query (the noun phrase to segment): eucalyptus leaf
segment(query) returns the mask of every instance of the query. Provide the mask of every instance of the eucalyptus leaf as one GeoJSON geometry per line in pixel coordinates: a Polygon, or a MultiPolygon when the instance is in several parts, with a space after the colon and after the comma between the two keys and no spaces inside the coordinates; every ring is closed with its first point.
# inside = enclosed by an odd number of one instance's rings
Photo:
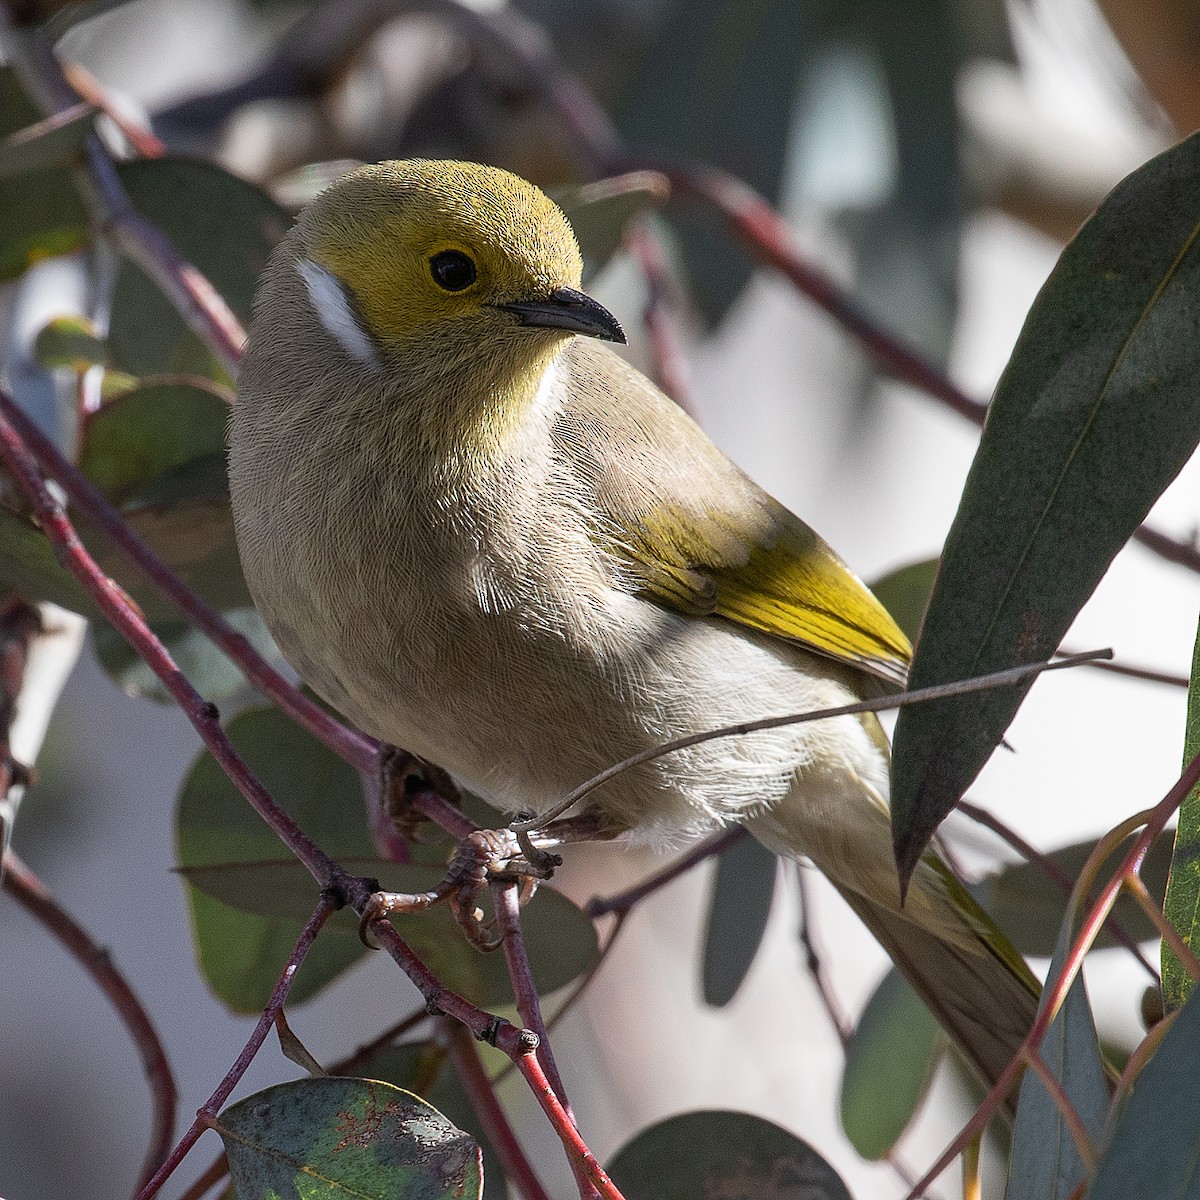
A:
{"type": "Polygon", "coordinates": [[[841,1118],[844,1131],[860,1155],[876,1161],[891,1152],[921,1106],[947,1042],[934,1016],[895,967],[888,971],[864,1008],[846,1051],[841,1088],[841,1118]]]}
{"type": "Polygon", "coordinates": [[[935,578],[939,559],[931,558],[899,567],[871,584],[871,589],[912,643],[916,643],[935,578]]]}
{"type": "MultiPolygon", "coordinates": [[[[1184,800],[1180,810],[1164,903],[1164,914],[1189,948],[1200,949],[1197,934],[1200,929],[1200,786],[1192,790],[1184,800]]],[[[1162,985],[1164,1004],[1169,1011],[1182,1005],[1192,993],[1195,983],[1187,969],[1164,940],[1161,947],[1162,985]]],[[[1185,768],[1200,751],[1200,627],[1198,630],[1193,655],[1189,686],[1183,759],[1185,768]]]]}
{"type": "Polygon", "coordinates": [[[482,1166],[478,1144],[413,1093],[376,1081],[329,1077],[304,1079],[274,1086],[224,1110],[213,1124],[224,1143],[238,1200],[273,1200],[289,1196],[315,1200],[394,1200],[399,1197],[427,1200],[478,1200],[482,1193],[482,1166]]]}
{"type": "Polygon", "coordinates": [[[778,868],[777,857],[751,837],[742,837],[719,856],[713,883],[707,920],[703,965],[703,991],[706,1004],[721,1008],[733,999],[753,963],[765,932],[770,913],[778,868]]]}
{"type": "Polygon", "coordinates": [[[381,1079],[416,1093],[432,1105],[455,1125],[471,1136],[482,1148],[484,1171],[484,1200],[506,1200],[508,1189],[499,1161],[455,1072],[449,1065],[447,1051],[432,1042],[409,1042],[389,1047],[380,1054],[362,1074],[381,1079]]]}
{"type": "MultiPolygon", "coordinates": [[[[1007,1200],[1070,1200],[1087,1170],[1065,1118],[1036,1071],[1026,1070],[1022,1083],[1014,1126],[1007,1200]]],[[[1094,1146],[1099,1145],[1109,1110],[1110,1096],[1094,1023],[1082,974],[1075,978],[1060,1009],[1041,1044],[1040,1055],[1060,1083],[1066,1098],[1079,1116],[1082,1128],[1094,1146]]],[[[1072,927],[1066,923],[1061,930],[1046,983],[1045,995],[1055,986],[1072,943],[1072,927]]]]}
{"type": "MultiPolygon", "coordinates": [[[[1149,162],[1117,186],[1064,252],[1033,307],[1001,379],[944,553],[910,679],[913,688],[959,679],[1049,657],[1116,554],[1193,451],[1200,437],[1200,313],[1195,297],[1200,286],[1200,138],[1192,137],[1149,162]]],[[[892,805],[894,842],[901,871],[907,878],[934,830],[985,764],[1015,713],[1029,684],[907,707],[899,713],[894,742],[892,805]]]]}
{"type": "MultiPolygon", "coordinates": [[[[184,158],[168,157],[123,163],[118,170],[136,210],[161,228],[190,263],[199,269],[244,324],[249,318],[253,291],[271,250],[291,224],[291,217],[261,189],[212,164],[184,158]]],[[[141,270],[126,260],[121,264],[114,297],[110,341],[115,363],[135,375],[149,375],[167,372],[193,373],[224,379],[223,369],[141,270]]]]}
{"type": "MultiPolygon", "coordinates": [[[[78,250],[88,238],[88,213],[66,169],[61,166],[43,164],[5,178],[0,166],[0,211],[5,215],[0,230],[0,281],[14,278],[42,259],[78,250]]],[[[42,115],[23,90],[12,69],[7,66],[0,68],[0,138],[11,138],[38,124],[42,115]]],[[[19,155],[27,161],[36,153],[31,142],[24,152],[8,142],[9,156],[19,155]]],[[[71,129],[67,136],[70,141],[78,130],[71,129]]],[[[0,144],[0,162],[5,158],[0,144]]]]}
{"type": "MultiPolygon", "coordinates": [[[[1026,956],[1048,957],[1054,952],[1067,901],[1066,891],[1037,864],[1020,862],[985,878],[972,891],[997,921],[1018,950],[1026,956]]],[[[1143,862],[1142,877],[1152,896],[1161,899],[1164,893],[1171,851],[1170,834],[1156,839],[1143,862]]],[[[1132,897],[1122,896],[1114,907],[1113,915],[1128,935],[1140,942],[1157,937],[1157,929],[1132,897]]],[[[1081,842],[1047,853],[1046,857],[1073,885],[1096,843],[1081,842]]],[[[1128,849],[1128,842],[1103,863],[1097,879],[1102,883],[1128,849]]],[[[1095,946],[1102,949],[1119,944],[1105,928],[1096,939],[1095,946]]]]}
{"type": "MultiPolygon", "coordinates": [[[[186,622],[164,620],[152,623],[151,628],[192,685],[206,699],[218,703],[236,695],[248,686],[240,669],[202,633],[186,622]]],[[[101,663],[109,674],[126,692],[162,703],[174,703],[170,693],[145,662],[117,631],[105,623],[98,623],[92,630],[94,645],[101,663]]],[[[224,618],[266,658],[279,658],[279,652],[262,618],[252,606],[223,612],[224,618]]]]}
{"type": "Polygon", "coordinates": [[[757,1200],[783,1200],[787,1197],[802,1197],[806,1200],[850,1200],[850,1193],[831,1165],[808,1144],[777,1125],[750,1114],[728,1111],[696,1111],[672,1117],[640,1132],[616,1154],[606,1169],[627,1200],[694,1200],[698,1197],[753,1197],[757,1200]]]}
{"type": "MultiPolygon", "coordinates": [[[[230,398],[228,391],[202,379],[161,382],[150,381],[113,399],[88,417],[78,463],[85,474],[113,500],[119,504],[136,489],[166,472],[196,460],[224,454],[230,398]]],[[[197,494],[193,488],[176,498],[197,494]]]]}
{"type": "Polygon", "coordinates": [[[107,347],[92,321],[80,316],[62,316],[50,320],[37,335],[34,345],[34,354],[40,364],[49,369],[69,369],[81,374],[92,366],[107,363],[107,347]]]}
{"type": "Polygon", "coordinates": [[[101,618],[101,611],[77,580],[59,563],[49,542],[41,530],[28,518],[0,505],[0,590],[10,589],[31,600],[48,600],[93,619],[101,618]]]}
{"type": "Polygon", "coordinates": [[[1200,1006],[1194,993],[1179,1011],[1158,1048],[1137,1079],[1118,1114],[1107,1148],[1101,1159],[1087,1200],[1200,1200],[1200,1122],[1196,1118],[1195,1082],[1200,1072],[1200,1006]]]}

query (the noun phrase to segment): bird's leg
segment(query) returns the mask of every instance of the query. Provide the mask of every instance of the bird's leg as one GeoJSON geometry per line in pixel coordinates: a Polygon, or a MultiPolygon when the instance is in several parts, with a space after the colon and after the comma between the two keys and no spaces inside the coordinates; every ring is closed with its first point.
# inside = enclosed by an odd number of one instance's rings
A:
{"type": "Polygon", "coordinates": [[[487,883],[499,881],[520,883],[519,902],[524,905],[532,896],[539,882],[549,878],[563,859],[553,850],[572,842],[612,838],[619,832],[606,827],[596,814],[586,814],[553,822],[543,830],[517,831],[510,829],[477,831],[460,842],[447,876],[460,880],[451,900],[452,909],[467,939],[480,950],[495,950],[503,939],[490,936],[477,902],[487,883]]]}
{"type": "Polygon", "coordinates": [[[606,825],[597,815],[590,812],[552,822],[543,830],[479,829],[461,839],[442,879],[432,891],[412,894],[378,891],[372,895],[359,925],[364,937],[371,921],[395,913],[415,913],[447,900],[467,940],[481,952],[498,949],[502,939],[492,936],[479,903],[483,892],[491,882],[517,882],[520,886],[520,903],[530,900],[539,882],[549,878],[562,860],[554,849],[573,842],[610,839],[621,832],[606,825]]]}
{"type": "Polygon", "coordinates": [[[419,827],[430,819],[413,807],[412,799],[425,790],[434,792],[455,806],[461,808],[461,796],[450,776],[442,769],[394,746],[383,746],[379,756],[379,793],[384,814],[395,830],[407,842],[420,842],[419,827]]]}

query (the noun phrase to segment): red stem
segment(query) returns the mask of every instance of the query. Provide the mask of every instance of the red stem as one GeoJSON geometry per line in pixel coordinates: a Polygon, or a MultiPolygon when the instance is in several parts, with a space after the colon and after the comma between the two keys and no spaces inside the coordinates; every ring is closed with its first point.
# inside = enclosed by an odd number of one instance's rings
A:
{"type": "Polygon", "coordinates": [[[94,942],[89,935],[56,900],[36,874],[11,850],[5,851],[3,886],[19,903],[48,929],[80,964],[108,999],[135,1045],[148,1081],[152,1102],[152,1121],[150,1142],[139,1180],[140,1187],[166,1158],[170,1148],[177,1107],[176,1085],[165,1050],[146,1009],[113,962],[109,952],[94,942]]]}
{"type": "Polygon", "coordinates": [[[373,739],[337,721],[266,661],[246,638],[164,564],[126,522],[106,496],[82,474],[24,412],[5,388],[0,387],[0,413],[16,430],[42,471],[59,482],[72,504],[113,541],[117,548],[141,569],[153,585],[238,665],[252,685],[265,694],[306,730],[359,770],[374,770],[379,746],[373,739]]]}
{"type": "Polygon", "coordinates": [[[148,1200],[157,1194],[162,1185],[178,1166],[191,1148],[211,1123],[250,1065],[274,1024],[276,1015],[282,1008],[289,993],[297,971],[309,952],[317,935],[336,906],[328,895],[323,895],[301,932],[253,1032],[236,1060],[211,1096],[199,1110],[195,1120],[157,1172],[137,1192],[135,1200],[148,1200]]]}
{"type": "Polygon", "coordinates": [[[461,1083],[487,1138],[500,1161],[505,1176],[516,1186],[524,1200],[551,1200],[518,1140],[507,1117],[498,1101],[494,1085],[487,1075],[478,1051],[464,1027],[452,1024],[447,1030],[451,1055],[461,1083]]]}
{"type": "Polygon", "coordinates": [[[909,1194],[910,1200],[927,1190],[972,1138],[980,1135],[1014,1084],[1027,1054],[1038,1051],[1051,1023],[1128,877],[1139,872],[1145,854],[1192,789],[1200,782],[1200,754],[1190,761],[1176,784],[1150,813],[1143,829],[1126,855],[1120,867],[1108,881],[1084,921],[1054,987],[1046,990],[1033,1025],[1020,1050],[980,1105],[969,1122],[909,1194]]]}
{"type": "Polygon", "coordinates": [[[670,267],[661,243],[648,219],[644,217],[633,221],[626,230],[625,243],[638,261],[647,290],[643,321],[651,348],[657,380],[663,391],[690,415],[695,416],[689,368],[682,347],[673,298],[670,267]]]}
{"type": "MultiPolygon", "coordinates": [[[[563,1082],[554,1059],[521,929],[518,886],[511,883],[494,883],[491,889],[498,927],[502,935],[502,946],[514,992],[516,1007],[522,1021],[539,1037],[536,1055],[570,1125],[575,1130],[574,1118],[563,1082]]],[[[580,1162],[572,1158],[572,1163],[583,1200],[594,1195],[594,1185],[580,1162]]],[[[571,1144],[564,1142],[570,1152],[571,1144]]]]}
{"type": "Polygon", "coordinates": [[[518,1060],[516,1065],[562,1139],[572,1162],[579,1165],[591,1184],[605,1200],[624,1200],[622,1194],[605,1172],[581,1138],[568,1113],[564,1110],[548,1080],[536,1055],[530,1054],[518,1060]]]}
{"type": "MultiPolygon", "coordinates": [[[[1028,861],[1036,865],[1048,879],[1056,883],[1068,897],[1076,883],[1049,856],[1040,851],[1003,822],[988,811],[966,800],[960,800],[957,807],[967,817],[995,833],[1028,861]]],[[[1109,932],[1144,968],[1155,982],[1160,982],[1158,973],[1142,953],[1136,940],[1130,936],[1114,917],[1108,921],[1109,932]]]]}

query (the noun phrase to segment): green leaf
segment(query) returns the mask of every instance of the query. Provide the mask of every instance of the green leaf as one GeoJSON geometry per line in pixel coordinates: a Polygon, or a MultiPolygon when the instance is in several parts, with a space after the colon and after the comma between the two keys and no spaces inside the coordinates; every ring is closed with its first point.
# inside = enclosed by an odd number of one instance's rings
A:
{"type": "Polygon", "coordinates": [[[482,1148],[484,1171],[484,1200],[506,1200],[508,1193],[506,1182],[497,1157],[454,1070],[445,1068],[449,1057],[445,1050],[431,1042],[411,1042],[393,1046],[383,1051],[363,1073],[407,1089],[419,1095],[475,1140],[482,1148]]]}
{"type": "MultiPolygon", "coordinates": [[[[1036,1071],[1026,1070],[1022,1083],[1014,1127],[1007,1200],[1070,1200],[1086,1169],[1063,1115],[1036,1071]]],[[[1074,1108],[1093,1146],[1098,1146],[1108,1114],[1110,1097],[1096,1032],[1082,974],[1078,974],[1041,1045],[1041,1055],[1074,1108]]],[[[1047,995],[1061,976],[1064,959],[1072,947],[1072,926],[1063,924],[1044,991],[1047,995]]]]}
{"type": "MultiPolygon", "coordinates": [[[[207,753],[200,755],[183,785],[177,823],[180,868],[186,878],[203,973],[219,997],[237,1011],[261,1009],[288,953],[317,900],[317,886],[306,870],[294,861],[207,753]]],[[[322,848],[357,873],[378,878],[385,887],[409,893],[431,889],[445,873],[442,867],[389,864],[376,859],[367,828],[361,784],[355,771],[274,708],[253,708],[238,715],[227,727],[232,740],[269,791],[322,848]]],[[[421,913],[393,918],[398,930],[446,985],[487,1007],[513,1002],[503,954],[481,954],[466,943],[446,905],[421,913]]],[[[545,886],[523,910],[522,926],[535,980],[542,991],[556,990],[592,967],[599,953],[594,925],[572,902],[545,886]]],[[[296,981],[310,995],[367,952],[359,937],[357,916],[347,910],[333,915],[316,944],[330,951],[328,961],[306,962],[296,981]]]]}
{"type": "MultiPolygon", "coordinates": [[[[1022,862],[1008,867],[984,879],[973,891],[979,901],[992,915],[1019,951],[1026,956],[1046,957],[1054,953],[1065,912],[1067,896],[1060,884],[1049,878],[1038,864],[1022,862]]],[[[1160,899],[1164,893],[1171,850],[1170,835],[1163,835],[1152,845],[1143,864],[1142,877],[1152,895],[1160,899]]],[[[1123,895],[1114,907],[1113,915],[1131,937],[1139,942],[1156,938],[1158,931],[1134,899],[1123,895]]],[[[1082,842],[1062,848],[1045,855],[1073,885],[1095,846],[1095,842],[1082,842]]],[[[1101,883],[1117,865],[1130,846],[1127,842],[1102,864],[1098,877],[1101,883]]],[[[1097,949],[1119,945],[1106,928],[1095,941],[1097,949]]]]}
{"type": "Polygon", "coordinates": [[[947,1040],[934,1017],[896,968],[889,969],[866,1005],[847,1049],[841,1089],[841,1118],[844,1131],[860,1155],[875,1161],[887,1155],[907,1128],[924,1099],[947,1040]]]}
{"type": "MultiPolygon", "coordinates": [[[[1120,184],[1068,246],[1036,301],[1000,382],[943,556],[910,680],[915,688],[1048,658],[1115,556],[1200,440],[1200,341],[1194,296],[1200,281],[1200,138],[1193,137],[1151,161],[1120,184]]],[[[898,862],[907,876],[935,829],[982,768],[1007,728],[1029,684],[904,708],[899,715],[894,742],[892,816],[898,862]]]]}
{"type": "MultiPolygon", "coordinates": [[[[229,414],[229,393],[203,380],[149,382],[108,402],[87,420],[79,464],[83,472],[118,505],[149,481],[200,458],[224,454],[225,432],[229,414]]],[[[176,497],[180,499],[198,494],[194,488],[176,497]]]]}
{"type": "MultiPolygon", "coordinates": [[[[772,200],[779,198],[789,137],[794,88],[811,20],[810,5],[793,0],[764,0],[749,7],[729,0],[676,0],[658,26],[657,41],[643,60],[638,77],[616,114],[621,133],[634,145],[649,146],[667,155],[698,158],[731,171],[772,200]]],[[[719,321],[751,275],[752,263],[722,228],[690,209],[672,208],[671,221],[679,231],[695,297],[710,323],[719,321]]]]}
{"type": "Polygon", "coordinates": [[[628,1200],[695,1200],[699,1197],[752,1197],[756,1200],[787,1200],[793,1196],[811,1200],[850,1200],[850,1193],[833,1168],[812,1147],[779,1126],[750,1114],[728,1111],[698,1111],[675,1116],[642,1131],[616,1154],[606,1170],[628,1200]]]}
{"type": "Polygon", "coordinates": [[[0,591],[10,589],[30,600],[48,600],[93,619],[101,618],[101,612],[75,578],[60,565],[46,537],[31,520],[0,505],[0,591]]]}
{"type": "MultiPolygon", "coordinates": [[[[67,170],[60,166],[42,166],[8,178],[0,177],[0,210],[4,215],[0,236],[0,281],[12,279],[40,260],[76,250],[86,242],[88,233],[88,214],[67,170]]],[[[37,124],[42,115],[25,94],[11,69],[0,67],[0,137],[9,138],[37,124]]]]}
{"type": "Polygon", "coordinates": [[[50,320],[37,335],[34,345],[34,353],[39,363],[48,369],[69,369],[81,374],[92,366],[107,363],[107,346],[91,321],[81,316],[63,316],[50,320]]]}
{"type": "MultiPolygon", "coordinates": [[[[1200,786],[1188,793],[1180,810],[1164,904],[1164,914],[1189,948],[1200,949],[1196,936],[1200,926],[1200,786]]],[[[1164,1005],[1168,1011],[1180,1007],[1190,996],[1196,981],[1164,940],[1161,947],[1162,985],[1164,1005]]],[[[1185,768],[1200,751],[1200,628],[1198,628],[1191,668],[1183,758],[1185,768]]]]}
{"type": "Polygon", "coordinates": [[[755,958],[767,925],[774,893],[778,862],[776,856],[751,837],[742,837],[719,857],[711,894],[706,930],[703,970],[703,990],[705,1003],[718,1007],[728,1004],[739,989],[755,958]]]}
{"type": "Polygon", "coordinates": [[[306,1200],[391,1200],[461,1200],[482,1195],[482,1170],[479,1146],[418,1096],[381,1082],[331,1077],[303,1079],[262,1091],[221,1112],[214,1126],[222,1137],[239,1200],[278,1200],[282,1197],[302,1197],[306,1200]]]}
{"type": "Polygon", "coordinates": [[[1088,1200],[1200,1200],[1200,1122],[1196,1120],[1195,1083],[1200,1071],[1200,1006],[1195,993],[1181,1009],[1153,1057],[1142,1071],[1119,1113],[1108,1146],[1100,1162],[1088,1200]]]}
{"type": "Polygon", "coordinates": [[[935,578],[939,560],[931,558],[897,568],[871,585],[871,590],[912,642],[916,643],[935,578]]]}
{"type": "MultiPolygon", "coordinates": [[[[369,858],[374,853],[366,828],[361,784],[356,772],[273,708],[256,708],[240,713],[226,729],[248,764],[272,794],[322,848],[334,856],[369,858]]],[[[260,1011],[317,898],[317,884],[310,882],[308,912],[291,918],[243,913],[187,884],[187,895],[202,973],[215,994],[235,1012],[260,1011]]],[[[179,865],[183,868],[287,858],[287,851],[235,788],[213,758],[205,752],[197,758],[183,784],[177,812],[176,834],[179,865]]],[[[361,943],[321,935],[297,976],[292,995],[293,1004],[315,993],[369,951],[361,943]]]]}
{"type": "MultiPolygon", "coordinates": [[[[199,269],[243,322],[248,321],[254,288],[271,250],[292,222],[290,216],[261,189],[211,164],[182,158],[167,157],[121,164],[120,174],[136,209],[164,230],[187,260],[199,269]]],[[[116,363],[133,374],[194,373],[224,379],[223,369],[139,268],[126,261],[121,264],[114,299],[110,344],[116,363]]]]}
{"type": "Polygon", "coordinates": [[[7,179],[63,165],[80,151],[88,135],[92,132],[95,107],[86,103],[79,103],[7,136],[0,144],[0,179],[7,179]]]}
{"type": "Polygon", "coordinates": [[[627,225],[633,218],[662,204],[669,194],[669,182],[659,172],[644,170],[598,180],[554,197],[569,219],[580,245],[584,260],[584,281],[589,280],[605,265],[619,247],[627,225]]]}
{"type": "MultiPolygon", "coordinates": [[[[220,702],[241,692],[248,685],[242,671],[203,634],[185,622],[164,620],[151,623],[151,628],[194,687],[209,701],[220,702]]],[[[126,692],[164,703],[174,703],[170,693],[121,634],[106,623],[99,623],[91,630],[98,657],[108,673],[126,692]]],[[[222,616],[266,658],[278,658],[279,652],[257,609],[248,607],[225,611],[222,616]]]]}

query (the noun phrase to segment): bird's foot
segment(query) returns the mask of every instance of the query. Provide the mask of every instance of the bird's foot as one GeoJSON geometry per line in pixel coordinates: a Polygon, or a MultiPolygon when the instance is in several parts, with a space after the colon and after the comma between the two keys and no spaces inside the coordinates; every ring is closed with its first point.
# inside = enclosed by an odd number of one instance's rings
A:
{"type": "Polygon", "coordinates": [[[516,882],[520,884],[520,903],[524,904],[533,894],[539,882],[550,877],[555,867],[562,862],[559,856],[538,851],[539,861],[531,862],[518,835],[507,829],[495,830],[477,830],[460,841],[444,881],[450,885],[450,903],[456,919],[465,936],[478,950],[491,951],[499,947],[504,938],[494,936],[478,902],[484,889],[492,882],[516,882]]]}

